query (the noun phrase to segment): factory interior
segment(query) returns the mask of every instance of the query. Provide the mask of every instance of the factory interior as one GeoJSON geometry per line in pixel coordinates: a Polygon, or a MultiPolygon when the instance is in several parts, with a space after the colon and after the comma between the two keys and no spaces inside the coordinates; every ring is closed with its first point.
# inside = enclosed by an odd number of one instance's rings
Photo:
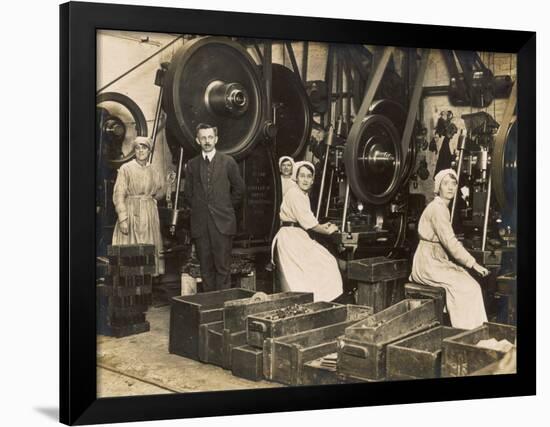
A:
{"type": "MultiPolygon", "coordinates": [[[[515,54],[336,43],[97,30],[96,144],[97,292],[97,397],[108,397],[419,379],[514,373],[516,369],[517,65],[515,54]],[[215,156],[237,166],[245,191],[229,211],[237,227],[230,235],[227,281],[213,286],[204,278],[203,243],[197,246],[199,220],[214,226],[218,200],[206,200],[208,219],[198,218],[197,202],[189,203],[193,160],[205,150],[199,135],[214,133],[215,156]],[[132,241],[122,224],[139,224],[152,197],[159,239],[132,241]],[[130,173],[145,151],[147,155],[141,167],[158,178],[158,191],[132,193],[130,173]],[[296,220],[288,217],[303,200],[296,220]],[[286,159],[292,174],[283,172],[286,159]],[[122,175],[129,179],[122,190],[122,175]]],[[[212,243],[216,270],[223,247],[212,243]]],[[[235,181],[228,172],[233,197],[235,181]]]]}

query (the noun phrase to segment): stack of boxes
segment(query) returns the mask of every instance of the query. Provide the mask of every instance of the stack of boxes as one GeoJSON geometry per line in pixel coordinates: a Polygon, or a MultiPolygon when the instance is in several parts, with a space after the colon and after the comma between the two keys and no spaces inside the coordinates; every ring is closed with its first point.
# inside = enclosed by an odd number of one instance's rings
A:
{"type": "Polygon", "coordinates": [[[152,276],[155,272],[155,245],[121,245],[108,247],[108,258],[109,262],[104,284],[97,286],[98,306],[98,334],[121,337],[149,331],[150,327],[145,314],[148,308],[152,303],[152,276]]]}

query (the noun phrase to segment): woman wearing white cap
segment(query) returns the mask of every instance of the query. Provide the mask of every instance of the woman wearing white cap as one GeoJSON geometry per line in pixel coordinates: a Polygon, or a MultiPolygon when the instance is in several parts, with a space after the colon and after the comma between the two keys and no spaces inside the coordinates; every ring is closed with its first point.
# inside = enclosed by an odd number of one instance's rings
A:
{"type": "Polygon", "coordinates": [[[162,249],[162,240],[160,230],[160,225],[156,199],[160,199],[164,194],[163,182],[160,175],[151,165],[147,163],[152,144],[151,139],[144,137],[137,137],[134,141],[135,159],[121,166],[118,171],[113,193],[113,200],[118,217],[114,230],[112,242],[113,245],[135,244],[154,244],[156,248],[156,268],[157,274],[164,274],[164,264],[160,256],[162,249]]]}
{"type": "Polygon", "coordinates": [[[282,189],[282,196],[284,197],[289,188],[296,186],[296,183],[293,174],[295,165],[294,161],[291,157],[287,156],[283,156],[279,158],[279,167],[281,179],[282,189]]]}
{"type": "Polygon", "coordinates": [[[323,234],[329,235],[337,231],[337,226],[331,223],[319,224],[310,207],[310,201],[308,195],[313,183],[315,170],[313,164],[305,162],[296,162],[295,168],[296,181],[297,185],[289,188],[283,200],[280,210],[281,227],[274,240],[272,250],[276,245],[277,251],[277,265],[280,275],[282,291],[290,291],[313,292],[315,301],[330,301],[342,294],[342,280],[336,259],[332,256],[328,250],[309,237],[307,229],[323,234]]]}
{"type": "Polygon", "coordinates": [[[435,184],[434,191],[437,195],[433,201],[427,206],[422,214],[418,224],[419,244],[414,256],[410,279],[415,282],[427,285],[446,288],[446,303],[453,328],[472,329],[484,324],[487,320],[482,294],[479,284],[463,267],[472,269],[482,276],[486,276],[489,272],[486,268],[478,264],[473,256],[469,254],[455,236],[450,220],[449,204],[454,198],[457,188],[457,173],[451,169],[446,169],[439,172],[435,177],[435,184]],[[449,258],[448,254],[455,260],[449,258]]]}

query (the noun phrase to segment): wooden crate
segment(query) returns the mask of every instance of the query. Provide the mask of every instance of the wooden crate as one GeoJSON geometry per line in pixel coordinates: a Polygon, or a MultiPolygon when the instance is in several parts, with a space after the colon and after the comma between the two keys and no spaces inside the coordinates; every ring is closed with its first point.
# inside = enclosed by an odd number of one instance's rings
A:
{"type": "Polygon", "coordinates": [[[339,349],[338,364],[338,372],[342,374],[369,380],[380,380],[386,377],[386,345],[438,325],[434,300],[404,300],[345,329],[345,336],[339,349]]]}
{"type": "Polygon", "coordinates": [[[439,326],[428,330],[388,345],[386,355],[387,359],[386,364],[387,372],[386,376],[388,380],[430,378],[437,378],[441,376],[441,366],[443,339],[456,335],[465,331],[461,329],[442,326],[439,326]]]}
{"type": "Polygon", "coordinates": [[[375,313],[384,309],[404,299],[403,283],[402,279],[406,277],[408,272],[408,264],[406,259],[394,260],[383,257],[375,257],[350,261],[348,264],[348,279],[357,281],[357,303],[361,305],[366,305],[372,307],[375,313]]]}
{"type": "Polygon", "coordinates": [[[228,329],[224,329],[223,333],[222,350],[222,367],[225,369],[231,370],[232,366],[232,353],[233,348],[240,347],[246,345],[247,337],[246,330],[231,333],[228,329]]]}
{"type": "Polygon", "coordinates": [[[223,339],[223,322],[212,322],[214,323],[202,324],[199,328],[199,352],[198,357],[201,362],[222,366],[223,361],[222,357],[223,339]]]}
{"type": "Polygon", "coordinates": [[[271,311],[289,306],[295,304],[304,304],[313,302],[313,293],[297,292],[284,292],[276,294],[268,295],[266,300],[262,301],[255,301],[251,298],[231,301],[224,304],[223,321],[224,319],[224,328],[232,332],[236,332],[246,330],[246,320],[248,316],[253,314],[271,311]]]}
{"type": "Polygon", "coordinates": [[[514,344],[516,339],[516,327],[508,325],[487,322],[480,327],[443,340],[442,376],[452,377],[466,376],[487,366],[501,359],[506,353],[501,351],[475,346],[479,341],[487,339],[494,338],[499,341],[505,339],[514,344]]]}
{"type": "Polygon", "coordinates": [[[135,296],[152,294],[152,285],[145,286],[125,287],[108,286],[104,285],[98,286],[98,291],[104,296],[111,296],[120,297],[135,296]]]}
{"type": "Polygon", "coordinates": [[[155,254],[155,246],[152,244],[130,244],[126,245],[107,245],[107,257],[127,257],[146,256],[155,254]]]}
{"type": "Polygon", "coordinates": [[[372,343],[348,338],[344,336],[340,343],[338,351],[338,357],[337,372],[348,377],[361,379],[367,381],[377,381],[384,380],[386,376],[386,349],[389,344],[407,337],[422,330],[432,328],[439,325],[438,321],[425,326],[419,330],[406,332],[387,341],[383,341],[376,343],[372,343]]]}
{"type": "Polygon", "coordinates": [[[150,331],[150,325],[148,321],[144,321],[144,322],[128,324],[126,325],[120,325],[104,324],[98,331],[99,334],[119,338],[142,333],[150,331]]]}
{"type": "Polygon", "coordinates": [[[151,265],[134,266],[114,265],[109,265],[107,269],[108,275],[119,276],[136,276],[151,275],[155,273],[156,269],[155,264],[151,265]]]}
{"type": "Polygon", "coordinates": [[[515,274],[507,274],[496,278],[496,286],[497,292],[495,292],[493,296],[497,310],[497,317],[496,319],[497,323],[506,323],[512,325],[516,325],[517,319],[517,278],[515,274]]]}
{"type": "Polygon", "coordinates": [[[394,280],[407,277],[408,273],[408,263],[406,259],[395,260],[384,257],[375,257],[348,261],[348,279],[363,282],[374,282],[394,280]]]}
{"type": "Polygon", "coordinates": [[[444,313],[444,308],[446,304],[446,293],[445,289],[441,287],[429,286],[412,282],[409,282],[404,284],[404,293],[406,299],[433,299],[435,303],[436,314],[441,325],[450,326],[450,321],[449,316],[444,313]]]}
{"type": "Polygon", "coordinates": [[[118,287],[127,287],[148,286],[152,286],[152,275],[148,274],[146,275],[124,276],[116,276],[107,275],[105,278],[105,285],[109,286],[118,287]]]}
{"type": "Polygon", "coordinates": [[[321,385],[340,384],[345,383],[343,377],[338,375],[336,370],[336,366],[332,367],[327,367],[322,364],[323,357],[311,361],[305,362],[302,369],[301,382],[302,385],[321,385]]]}
{"type": "Polygon", "coordinates": [[[375,313],[383,310],[396,303],[400,302],[404,297],[403,283],[397,280],[387,280],[389,281],[369,282],[357,282],[357,303],[361,305],[372,306],[375,313]]]}
{"type": "Polygon", "coordinates": [[[346,317],[344,321],[328,325],[287,336],[276,338],[269,338],[264,341],[264,378],[286,384],[297,385],[302,383],[302,371],[304,363],[337,351],[338,339],[344,332],[347,327],[372,314],[372,309],[368,307],[349,305],[345,307],[346,317]]]}
{"type": "Polygon", "coordinates": [[[247,343],[252,346],[262,348],[265,339],[286,336],[332,324],[344,321],[346,320],[347,312],[346,306],[340,304],[321,301],[302,305],[302,307],[307,308],[309,312],[301,314],[287,316],[283,318],[275,319],[271,318],[277,314],[277,310],[267,312],[259,314],[248,316],[247,321],[247,343]]]}
{"type": "Polygon", "coordinates": [[[406,335],[426,329],[426,326],[432,324],[437,321],[434,300],[422,300],[408,299],[398,303],[359,322],[347,328],[345,332],[346,338],[377,344],[375,343],[395,341],[395,337],[406,335]]]}
{"type": "Polygon", "coordinates": [[[185,296],[173,297],[172,302],[170,316],[169,347],[170,353],[198,360],[199,344],[199,327],[203,324],[223,321],[223,308],[226,301],[245,298],[250,298],[255,292],[236,288],[224,290],[185,296]]]}
{"type": "Polygon", "coordinates": [[[232,367],[231,367],[233,375],[255,381],[263,380],[263,351],[264,350],[247,345],[239,347],[234,347],[232,350],[232,367]]]}
{"type": "Polygon", "coordinates": [[[225,369],[231,369],[232,363],[232,351],[233,347],[239,347],[246,344],[246,320],[249,315],[287,307],[294,304],[299,304],[308,303],[313,301],[313,293],[295,292],[284,292],[270,295],[263,301],[256,301],[252,298],[229,301],[224,304],[223,318],[224,322],[222,365],[225,369]]]}

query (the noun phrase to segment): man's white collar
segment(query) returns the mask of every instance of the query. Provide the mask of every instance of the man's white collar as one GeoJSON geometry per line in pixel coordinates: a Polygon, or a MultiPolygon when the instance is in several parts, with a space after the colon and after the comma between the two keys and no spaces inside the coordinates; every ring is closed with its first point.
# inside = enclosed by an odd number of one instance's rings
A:
{"type": "Polygon", "coordinates": [[[208,157],[209,161],[212,161],[216,153],[216,149],[214,148],[213,150],[207,153],[201,150],[203,159],[206,157],[208,157]]]}

